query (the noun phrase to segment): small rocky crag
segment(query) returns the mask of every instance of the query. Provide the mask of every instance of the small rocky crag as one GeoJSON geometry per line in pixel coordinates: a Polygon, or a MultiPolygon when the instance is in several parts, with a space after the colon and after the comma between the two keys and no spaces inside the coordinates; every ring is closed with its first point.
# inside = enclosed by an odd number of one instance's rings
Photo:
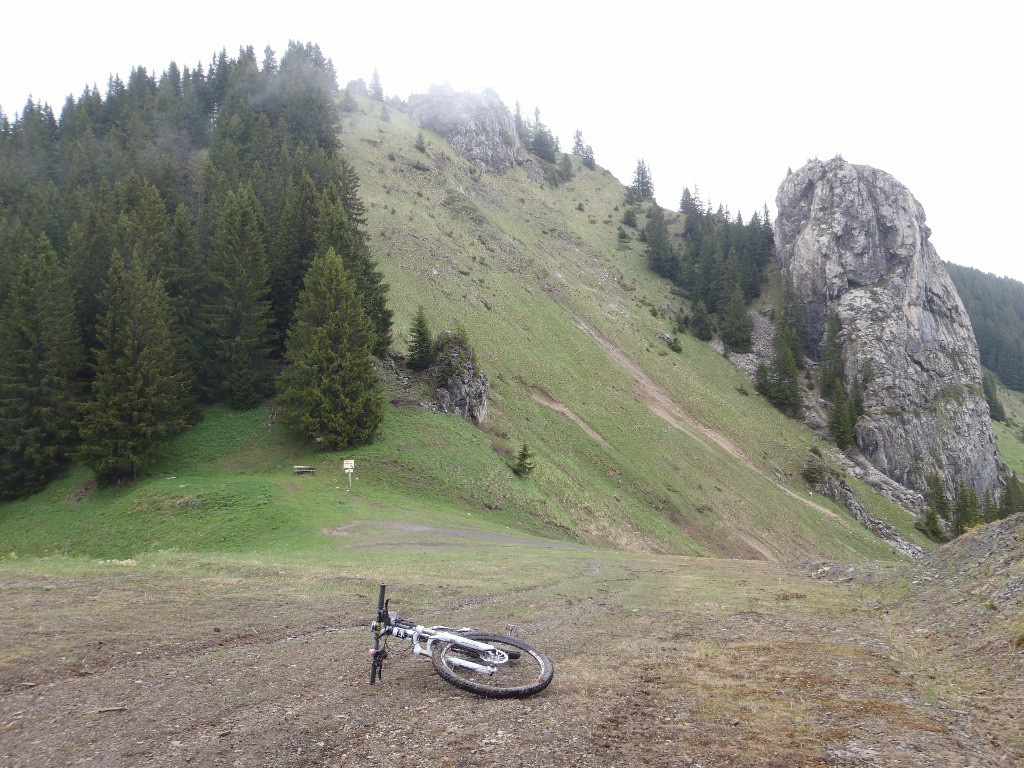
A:
{"type": "Polygon", "coordinates": [[[497,93],[488,88],[481,94],[457,92],[449,86],[432,86],[426,94],[414,94],[409,97],[407,108],[412,117],[423,127],[438,133],[462,156],[484,171],[499,172],[511,169],[516,163],[520,145],[512,115],[497,93]]]}
{"type": "Polygon", "coordinates": [[[896,527],[870,515],[856,497],[852,488],[839,473],[830,468],[823,458],[810,454],[803,470],[804,479],[813,487],[815,491],[845,507],[860,524],[885,541],[898,552],[912,559],[921,559],[924,555],[923,550],[915,544],[903,538],[896,527]]]}
{"type": "Polygon", "coordinates": [[[432,370],[437,374],[437,384],[433,399],[437,408],[444,413],[455,414],[466,420],[481,424],[487,420],[488,379],[481,371],[475,353],[463,334],[442,331],[438,336],[436,343],[437,352],[432,370]]]}
{"type": "Polygon", "coordinates": [[[845,337],[843,353],[846,385],[865,375],[865,415],[856,424],[856,443],[870,463],[904,486],[923,491],[926,477],[936,472],[952,492],[963,482],[980,492],[997,487],[998,469],[991,421],[982,390],[978,349],[968,315],[930,240],[922,207],[906,188],[886,172],[836,159],[825,162],[814,160],[782,181],[777,197],[776,245],[778,257],[802,305],[809,333],[809,356],[819,357],[828,312],[838,313],[845,337]]]}

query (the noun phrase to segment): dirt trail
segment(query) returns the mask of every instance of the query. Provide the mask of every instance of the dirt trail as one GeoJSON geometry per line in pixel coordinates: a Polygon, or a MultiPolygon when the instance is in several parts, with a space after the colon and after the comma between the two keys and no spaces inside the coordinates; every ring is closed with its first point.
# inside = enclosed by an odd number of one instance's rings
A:
{"type": "Polygon", "coordinates": [[[845,525],[846,521],[833,511],[802,496],[765,473],[763,469],[754,463],[744,451],[727,437],[699,420],[671,393],[647,374],[640,363],[623,352],[619,347],[584,320],[576,316],[576,326],[589,335],[609,358],[625,370],[634,381],[637,393],[643,400],[650,411],[709,450],[717,451],[737,460],[770,482],[778,489],[795,500],[845,525]]]}
{"type": "Polygon", "coordinates": [[[547,392],[542,389],[535,387],[528,387],[529,391],[532,398],[537,402],[553,410],[566,416],[575,423],[590,437],[605,447],[610,448],[610,444],[595,430],[588,424],[576,413],[553,397],[547,392]]]}
{"type": "Polygon", "coordinates": [[[353,520],[341,526],[321,530],[324,535],[333,536],[348,536],[355,529],[375,529],[384,535],[367,539],[363,530],[364,540],[362,546],[378,546],[384,541],[390,546],[408,545],[433,546],[449,544],[456,545],[459,539],[469,539],[501,544],[532,546],[556,549],[585,550],[585,548],[563,542],[519,535],[511,535],[488,531],[447,528],[441,528],[425,524],[405,521],[370,520],[353,520]],[[396,540],[391,532],[417,537],[412,540],[396,540]]]}

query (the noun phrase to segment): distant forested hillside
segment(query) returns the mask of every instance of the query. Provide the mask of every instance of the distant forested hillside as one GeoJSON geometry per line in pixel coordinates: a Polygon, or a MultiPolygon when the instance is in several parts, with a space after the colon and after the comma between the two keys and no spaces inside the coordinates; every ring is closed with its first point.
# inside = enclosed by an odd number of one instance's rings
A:
{"type": "Polygon", "coordinates": [[[333,65],[314,44],[291,43],[280,59],[267,47],[260,62],[250,46],[231,59],[223,50],[206,68],[171,65],[158,76],[136,67],[126,82],[111,77],[104,95],[88,86],[79,98],[68,97],[57,117],[49,105],[29,101],[13,121],[0,112],[0,496],[17,496],[42,487],[72,456],[92,468],[102,484],[134,479],[163,440],[189,426],[197,402],[222,402],[244,409],[275,393],[293,407],[297,430],[331,445],[368,438],[380,416],[360,411],[379,407],[380,399],[361,390],[373,381],[351,376],[332,393],[311,391],[315,378],[336,368],[370,367],[369,353],[383,354],[391,344],[387,288],[366,247],[358,177],[338,151],[342,99],[333,65]],[[310,423],[301,403],[347,397],[347,412],[360,428],[310,423]]]}
{"type": "Polygon", "coordinates": [[[1006,386],[1024,392],[1024,283],[1009,278],[946,262],[946,266],[970,317],[979,346],[982,365],[994,372],[1006,386]]]}

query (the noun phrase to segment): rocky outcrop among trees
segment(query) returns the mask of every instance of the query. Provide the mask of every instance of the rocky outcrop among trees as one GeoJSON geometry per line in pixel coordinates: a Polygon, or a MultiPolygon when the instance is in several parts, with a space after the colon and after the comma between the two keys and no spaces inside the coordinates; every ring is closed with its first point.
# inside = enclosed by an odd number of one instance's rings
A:
{"type": "Polygon", "coordinates": [[[457,92],[449,86],[432,86],[426,94],[414,94],[409,97],[408,110],[421,126],[439,134],[462,156],[484,171],[499,172],[509,170],[515,165],[520,145],[512,115],[495,91],[486,88],[482,94],[457,92]]]}
{"type": "Polygon", "coordinates": [[[814,160],[782,181],[777,197],[776,248],[781,264],[804,313],[806,350],[813,359],[821,357],[828,315],[835,312],[842,327],[841,376],[844,387],[862,389],[863,412],[854,425],[856,445],[872,465],[907,487],[924,491],[929,475],[938,475],[951,492],[965,484],[980,493],[997,487],[998,469],[991,421],[983,392],[978,349],[968,315],[930,240],[923,209],[907,189],[889,174],[870,167],[850,164],[838,157],[826,162],[814,160]]]}
{"type": "Polygon", "coordinates": [[[481,372],[477,357],[464,331],[441,331],[435,343],[435,358],[433,369],[436,373],[437,385],[434,394],[434,403],[440,411],[457,415],[462,419],[481,424],[487,419],[487,399],[489,388],[487,377],[481,372]]]}

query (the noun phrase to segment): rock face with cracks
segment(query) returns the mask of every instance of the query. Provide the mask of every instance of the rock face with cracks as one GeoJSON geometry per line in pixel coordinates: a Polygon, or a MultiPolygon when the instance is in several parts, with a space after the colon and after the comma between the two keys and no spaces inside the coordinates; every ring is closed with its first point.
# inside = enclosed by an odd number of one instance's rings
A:
{"type": "Polygon", "coordinates": [[[481,94],[457,92],[450,87],[432,86],[427,94],[415,94],[409,97],[408,111],[422,126],[438,133],[461,155],[483,171],[500,172],[511,169],[516,163],[520,146],[513,117],[496,92],[488,88],[481,94]]]}
{"type": "Polygon", "coordinates": [[[804,310],[808,331],[808,354],[814,359],[820,355],[827,315],[834,310],[842,323],[844,376],[848,390],[855,377],[864,380],[865,414],[856,424],[856,443],[866,458],[882,472],[905,486],[924,491],[926,478],[935,472],[951,492],[963,483],[980,493],[997,488],[998,470],[992,426],[982,387],[978,350],[970,320],[944,266],[930,242],[923,209],[906,187],[884,171],[835,159],[825,162],[814,160],[782,181],[777,197],[776,245],[778,257],[804,310]]]}

